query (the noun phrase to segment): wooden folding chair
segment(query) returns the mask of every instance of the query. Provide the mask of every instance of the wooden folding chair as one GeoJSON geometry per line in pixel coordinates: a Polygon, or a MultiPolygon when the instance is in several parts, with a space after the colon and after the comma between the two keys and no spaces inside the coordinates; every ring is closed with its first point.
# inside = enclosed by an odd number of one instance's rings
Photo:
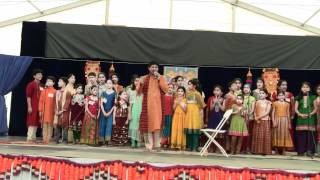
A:
{"type": "Polygon", "coordinates": [[[216,146],[217,146],[224,156],[229,157],[225,150],[224,149],[215,139],[216,138],[218,134],[222,133],[226,133],[226,130],[221,130],[231,115],[233,111],[232,109],[228,109],[224,114],[222,119],[216,128],[217,129],[210,129],[208,128],[199,130],[202,132],[208,137],[208,139],[206,143],[203,147],[200,152],[200,155],[203,156],[204,154],[213,142],[216,146]]]}

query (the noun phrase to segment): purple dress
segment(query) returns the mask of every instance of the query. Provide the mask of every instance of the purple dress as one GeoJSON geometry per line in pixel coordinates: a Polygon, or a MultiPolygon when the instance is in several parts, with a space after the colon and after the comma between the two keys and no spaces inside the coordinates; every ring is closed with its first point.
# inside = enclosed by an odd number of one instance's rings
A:
{"type": "MultiPolygon", "coordinates": [[[[211,111],[211,102],[215,100],[216,97],[213,96],[209,98],[207,103],[208,111],[208,123],[207,127],[211,129],[215,129],[218,125],[222,119],[224,114],[224,112],[220,109],[219,104],[220,103],[215,103],[213,108],[211,111]]],[[[222,106],[223,100],[224,99],[220,97],[219,100],[219,101],[222,106]]]]}

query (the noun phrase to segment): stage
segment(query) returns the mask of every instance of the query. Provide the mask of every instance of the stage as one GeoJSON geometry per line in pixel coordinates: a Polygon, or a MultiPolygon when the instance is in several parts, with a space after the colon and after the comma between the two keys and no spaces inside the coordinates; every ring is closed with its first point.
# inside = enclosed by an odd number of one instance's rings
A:
{"type": "Polygon", "coordinates": [[[285,156],[272,155],[270,156],[244,155],[235,155],[228,158],[216,153],[210,153],[206,156],[201,157],[198,152],[181,152],[165,150],[161,150],[160,152],[148,152],[142,148],[138,149],[132,149],[129,147],[92,147],[85,145],[78,145],[52,144],[48,145],[38,144],[29,144],[25,142],[25,137],[0,137],[0,154],[18,155],[37,156],[55,158],[60,158],[77,161],[88,162],[94,162],[120,160],[126,162],[140,162],[147,163],[159,166],[186,165],[220,166],[230,168],[246,168],[270,170],[282,170],[299,173],[320,173],[320,158],[313,158],[296,156],[295,153],[289,153],[285,156]]]}

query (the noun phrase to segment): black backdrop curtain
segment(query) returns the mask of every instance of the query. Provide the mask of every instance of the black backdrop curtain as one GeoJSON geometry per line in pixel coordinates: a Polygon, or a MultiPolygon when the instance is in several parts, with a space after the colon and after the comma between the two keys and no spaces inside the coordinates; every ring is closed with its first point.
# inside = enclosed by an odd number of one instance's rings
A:
{"type": "MultiPolygon", "coordinates": [[[[32,80],[32,69],[36,68],[40,68],[44,70],[44,76],[53,75],[57,77],[66,76],[70,73],[74,73],[77,77],[77,83],[84,83],[84,62],[57,59],[53,58],[49,59],[35,58],[26,73],[26,74],[13,92],[12,103],[12,108],[9,135],[13,135],[22,136],[26,135],[26,107],[25,88],[27,83],[32,80]]],[[[48,43],[46,40],[49,35],[47,29],[48,24],[45,22],[32,23],[24,21],[23,25],[21,49],[21,55],[27,55],[35,57],[46,57],[48,55],[46,43],[48,43]]],[[[245,80],[248,69],[244,68],[216,67],[208,67],[199,67],[199,78],[207,97],[211,94],[213,85],[220,84],[226,88],[228,82],[236,77],[239,77],[245,80]]],[[[301,81],[309,81],[315,86],[319,81],[319,71],[313,70],[282,70],[280,72],[281,78],[288,80],[289,86],[289,90],[296,94],[299,90],[301,81]]],[[[116,72],[121,75],[121,84],[128,85],[132,74],[136,74],[141,75],[147,72],[147,64],[115,63],[116,72]]],[[[94,50],[88,46],[96,47],[96,44],[89,44],[93,41],[82,41],[77,41],[71,42],[70,47],[64,49],[65,52],[59,55],[59,57],[70,58],[74,58],[74,52],[76,57],[87,57],[79,55],[90,52],[80,48],[86,43],[85,47],[94,50]],[[76,50],[77,46],[81,49],[76,50]],[[70,56],[64,53],[70,53],[70,56]],[[72,49],[70,52],[68,48],[72,49]]],[[[312,46],[305,57],[312,55],[316,60],[320,51],[320,44],[316,46],[312,46]]],[[[308,50],[308,47],[314,43],[317,44],[320,39],[317,37],[306,37],[305,42],[304,50],[308,50]]],[[[243,40],[242,44],[251,43],[242,38],[248,36],[244,34],[241,38],[235,34],[226,33],[233,39],[229,39],[232,45],[239,38],[243,40]]],[[[81,33],[72,37],[87,36],[87,30],[93,27],[89,26],[74,25],[74,27],[81,27],[81,33]]],[[[102,58],[107,63],[102,63],[102,71],[107,72],[112,59],[104,58],[104,54],[102,58]]],[[[303,61],[296,64],[290,61],[289,63],[295,66],[306,63],[307,66],[318,67],[319,60],[314,63],[308,63],[309,61],[303,61]]],[[[261,69],[252,69],[254,79],[261,75],[261,69]]],[[[147,62],[151,60],[159,60],[157,59],[145,59],[142,57],[134,60],[138,62],[147,62]]],[[[119,53],[127,50],[132,51],[125,46],[119,49],[119,53]]],[[[170,64],[175,64],[184,65],[189,62],[184,63],[178,62],[173,60],[170,64]]],[[[298,39],[290,42],[300,42],[302,37],[293,37],[298,39]]],[[[292,49],[299,55],[299,46],[292,49]]],[[[66,32],[70,30],[64,29],[60,29],[60,34],[66,32]]],[[[284,36],[271,36],[269,37],[279,38],[283,40],[284,36]]],[[[194,57],[191,50],[185,52],[190,53],[190,57],[194,57]]],[[[155,58],[162,55],[157,54],[152,54],[155,58]]],[[[132,61],[132,59],[120,59],[126,61],[132,61]]],[[[66,44],[61,44],[60,51],[66,44]]],[[[278,54],[274,54],[282,57],[287,55],[278,54]]],[[[261,35],[251,35],[258,38],[261,35]]],[[[102,51],[109,52],[108,48],[102,51]]],[[[229,66],[233,66],[238,65],[235,63],[229,66]]],[[[137,29],[141,31],[142,27],[137,29]]],[[[113,43],[115,39],[111,39],[113,43]]],[[[228,42],[220,42],[224,44],[228,42]]],[[[176,53],[173,50],[172,54],[176,53]]],[[[142,29],[146,31],[149,29],[142,29]]],[[[249,53],[247,57],[251,56],[249,53]]],[[[269,63],[273,61],[266,61],[269,63]]],[[[154,48],[152,45],[150,48],[154,48]]],[[[273,48],[271,46],[267,48],[273,48]]],[[[162,67],[159,69],[162,71],[162,67]]],[[[264,66],[265,64],[260,65],[264,66]]]]}
{"type": "MultiPolygon", "coordinates": [[[[77,78],[77,83],[85,83],[84,74],[84,70],[85,62],[65,60],[43,59],[34,59],[25,75],[17,87],[13,90],[11,119],[10,124],[9,135],[23,136],[26,135],[26,106],[25,89],[28,82],[32,80],[32,69],[39,68],[44,69],[44,76],[53,75],[57,77],[66,76],[70,73],[74,73],[77,78]]],[[[228,82],[236,77],[239,77],[245,80],[248,69],[246,68],[237,68],[205,67],[199,67],[199,78],[203,87],[203,89],[207,97],[211,95],[213,85],[220,84],[226,89],[228,82]]],[[[299,90],[301,82],[306,80],[310,81],[315,86],[319,81],[319,71],[304,71],[284,70],[280,70],[281,78],[288,80],[289,86],[289,90],[297,94],[299,90]]],[[[114,63],[116,71],[120,76],[120,82],[124,85],[129,85],[132,74],[142,75],[147,73],[147,64],[142,64],[114,63]]],[[[110,66],[111,61],[106,61],[101,63],[102,71],[107,73],[110,66]]],[[[260,76],[262,71],[261,69],[251,69],[254,79],[260,76]]],[[[161,73],[164,66],[160,66],[161,73]]]]}
{"type": "Polygon", "coordinates": [[[63,58],[94,58],[113,59],[138,62],[148,62],[154,60],[163,64],[229,66],[274,67],[290,69],[320,69],[320,37],[316,36],[293,36],[265,35],[202,31],[178,30],[125,27],[104,26],[82,25],[51,23],[47,23],[46,36],[46,57],[63,58]]]}

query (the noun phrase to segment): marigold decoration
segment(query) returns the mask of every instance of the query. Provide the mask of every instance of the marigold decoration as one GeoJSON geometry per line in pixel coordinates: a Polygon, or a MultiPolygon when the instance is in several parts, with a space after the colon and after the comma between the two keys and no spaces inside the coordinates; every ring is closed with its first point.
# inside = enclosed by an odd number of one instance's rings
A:
{"type": "Polygon", "coordinates": [[[262,77],[265,83],[265,86],[269,94],[272,94],[277,91],[277,84],[280,79],[280,76],[278,68],[264,68],[263,71],[262,77]]]}
{"type": "Polygon", "coordinates": [[[4,155],[0,154],[0,180],[17,178],[22,179],[41,179],[62,180],[77,179],[88,180],[97,179],[120,180],[144,180],[151,179],[155,180],[180,179],[187,179],[194,180],[199,179],[203,180],[216,179],[240,179],[244,180],[259,179],[277,179],[300,180],[307,179],[316,180],[320,180],[320,173],[297,173],[279,170],[264,170],[244,168],[227,168],[219,166],[206,166],[198,165],[186,166],[182,165],[170,166],[156,166],[141,162],[131,163],[120,161],[104,161],[96,163],[78,163],[64,159],[41,157],[37,157],[18,155],[4,155]]]}

